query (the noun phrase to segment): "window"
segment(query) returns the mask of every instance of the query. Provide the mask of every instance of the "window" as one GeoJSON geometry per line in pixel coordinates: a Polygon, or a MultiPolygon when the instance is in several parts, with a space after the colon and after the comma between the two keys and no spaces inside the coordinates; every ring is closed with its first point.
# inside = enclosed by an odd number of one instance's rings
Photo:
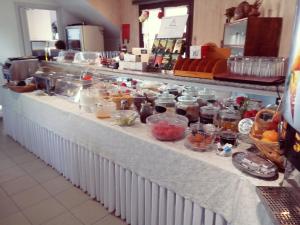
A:
{"type": "Polygon", "coordinates": [[[30,41],[41,41],[39,40],[48,41],[58,40],[59,36],[58,34],[57,21],[56,11],[55,10],[35,9],[30,9],[29,7],[26,11],[27,21],[28,25],[28,29],[30,41]]]}
{"type": "MultiPolygon", "coordinates": [[[[160,3],[141,5],[139,7],[140,14],[145,10],[149,11],[149,17],[144,23],[140,23],[140,47],[151,48],[156,35],[158,34],[161,22],[161,21],[158,17],[158,12],[163,11],[165,17],[185,15],[189,15],[186,28],[185,27],[185,32],[184,36],[186,39],[186,44],[188,47],[191,43],[192,30],[193,8],[193,1],[187,0],[182,1],[164,2],[160,3]]],[[[186,48],[187,50],[190,48],[186,48]]]]}
{"type": "Polygon", "coordinates": [[[159,8],[157,9],[148,9],[149,13],[149,17],[146,21],[142,23],[142,31],[143,41],[143,45],[142,47],[149,49],[151,48],[156,35],[158,34],[161,22],[161,20],[157,17],[158,13],[162,10],[159,8]]]}

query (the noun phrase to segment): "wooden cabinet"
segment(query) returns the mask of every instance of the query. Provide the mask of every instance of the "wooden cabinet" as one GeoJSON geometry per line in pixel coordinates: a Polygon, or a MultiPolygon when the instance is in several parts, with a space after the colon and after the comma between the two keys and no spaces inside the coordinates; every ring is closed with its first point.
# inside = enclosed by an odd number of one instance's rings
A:
{"type": "Polygon", "coordinates": [[[232,55],[237,56],[274,56],[274,57],[278,56],[282,26],[282,18],[276,17],[277,18],[265,17],[255,17],[251,18],[247,18],[239,20],[229,23],[225,24],[224,31],[223,43],[223,47],[231,48],[232,52],[232,55]]]}

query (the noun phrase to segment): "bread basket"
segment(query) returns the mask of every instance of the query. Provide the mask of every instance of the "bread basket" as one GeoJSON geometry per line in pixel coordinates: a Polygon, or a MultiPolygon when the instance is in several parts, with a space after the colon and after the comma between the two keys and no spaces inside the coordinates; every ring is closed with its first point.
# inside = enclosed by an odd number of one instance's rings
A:
{"type": "Polygon", "coordinates": [[[11,90],[18,93],[32,92],[32,91],[36,90],[36,85],[34,84],[29,84],[25,86],[20,86],[12,85],[8,84],[7,87],[11,90]]]}
{"type": "Polygon", "coordinates": [[[262,133],[263,131],[268,130],[269,126],[270,126],[270,122],[264,121],[260,118],[261,114],[264,113],[271,113],[275,116],[276,111],[269,109],[263,109],[257,113],[250,135],[250,137],[253,141],[255,145],[265,157],[276,164],[279,168],[284,169],[284,160],[283,151],[281,151],[279,141],[277,142],[269,142],[262,140],[259,139],[259,137],[262,133]]]}

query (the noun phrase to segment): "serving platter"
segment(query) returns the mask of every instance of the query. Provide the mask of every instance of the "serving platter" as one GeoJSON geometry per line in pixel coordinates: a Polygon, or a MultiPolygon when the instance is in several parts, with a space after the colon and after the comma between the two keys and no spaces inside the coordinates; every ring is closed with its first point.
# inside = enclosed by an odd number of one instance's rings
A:
{"type": "Polygon", "coordinates": [[[278,169],[276,165],[272,162],[258,155],[251,152],[237,152],[233,154],[232,159],[233,165],[238,169],[246,173],[258,178],[265,179],[276,179],[278,176],[278,169]]]}

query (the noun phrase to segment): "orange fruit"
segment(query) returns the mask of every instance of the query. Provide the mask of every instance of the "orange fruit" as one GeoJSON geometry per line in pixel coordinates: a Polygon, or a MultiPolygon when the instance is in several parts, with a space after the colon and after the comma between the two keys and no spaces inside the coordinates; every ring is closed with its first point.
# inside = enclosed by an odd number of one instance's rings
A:
{"type": "Polygon", "coordinates": [[[266,130],[268,131],[264,131],[262,135],[262,140],[272,142],[277,142],[279,137],[278,132],[277,132],[274,130],[266,130]]]}
{"type": "Polygon", "coordinates": [[[268,142],[272,142],[274,141],[270,141],[270,140],[266,138],[262,138],[261,141],[268,142]]]}

